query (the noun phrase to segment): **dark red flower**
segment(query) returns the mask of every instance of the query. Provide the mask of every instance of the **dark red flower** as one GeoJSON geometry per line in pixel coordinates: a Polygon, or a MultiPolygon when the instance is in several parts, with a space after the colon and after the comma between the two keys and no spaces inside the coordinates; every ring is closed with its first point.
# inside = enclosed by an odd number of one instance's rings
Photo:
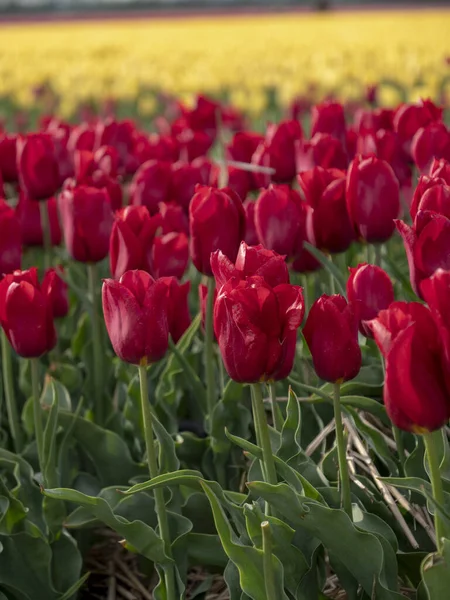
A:
{"type": "Polygon", "coordinates": [[[164,234],[174,232],[189,234],[189,223],[188,218],[182,207],[172,202],[168,203],[160,203],[158,217],[160,221],[161,232],[164,234]]]}
{"type": "Polygon", "coordinates": [[[175,277],[181,280],[186,270],[189,259],[189,245],[188,238],[185,233],[172,232],[157,237],[153,240],[153,244],[151,254],[151,272],[155,278],[164,277],[175,277]]]}
{"type": "Polygon", "coordinates": [[[357,147],[358,153],[365,155],[373,154],[385,161],[391,166],[399,182],[399,186],[411,186],[412,170],[410,158],[405,151],[397,134],[393,131],[381,129],[375,132],[359,136],[357,143],[357,147]]]}
{"type": "Polygon", "coordinates": [[[109,248],[109,240],[113,221],[113,217],[110,198],[106,190],[81,185],[66,188],[60,195],[58,200],[62,223],[65,244],[70,255],[76,260],[82,262],[97,262],[102,260],[107,256],[109,248]]]}
{"type": "MultiPolygon", "coordinates": [[[[20,225],[22,244],[26,246],[43,246],[43,235],[41,221],[40,207],[38,203],[28,198],[21,190],[16,208],[16,215],[20,225]]],[[[46,205],[49,217],[51,244],[56,246],[60,244],[62,239],[62,234],[59,222],[55,196],[48,199],[46,205]]]]}
{"type": "Polygon", "coordinates": [[[245,213],[240,199],[234,192],[227,188],[220,189],[204,186],[198,186],[189,207],[190,241],[190,252],[192,260],[197,270],[206,275],[212,275],[210,260],[211,253],[220,249],[231,261],[235,259],[240,243],[245,235],[245,213]]]}
{"type": "Polygon", "coordinates": [[[58,269],[50,268],[46,270],[41,286],[43,294],[48,297],[51,304],[53,317],[56,318],[61,318],[67,315],[69,311],[68,285],[61,277],[58,271],[63,272],[63,268],[58,266],[58,269]]]}
{"type": "Polygon", "coordinates": [[[191,318],[189,313],[188,298],[190,287],[190,282],[181,283],[174,277],[163,277],[159,280],[166,284],[168,293],[167,304],[168,330],[175,344],[177,343],[184,333],[189,327],[191,323],[191,318]]]}
{"type": "Polygon", "coordinates": [[[258,236],[256,231],[255,220],[255,201],[251,198],[247,198],[243,203],[246,219],[245,235],[244,239],[247,244],[251,246],[257,245],[259,242],[258,236]]]}
{"type": "Polygon", "coordinates": [[[301,126],[298,121],[282,121],[277,124],[270,124],[267,128],[265,140],[258,147],[252,157],[252,163],[258,165],[271,168],[275,170],[274,174],[270,177],[259,173],[254,174],[256,181],[259,186],[266,186],[271,181],[278,183],[290,183],[296,174],[296,145],[302,140],[303,134],[301,126]]]}
{"type": "Polygon", "coordinates": [[[26,271],[17,271],[4,277],[0,283],[0,322],[14,350],[21,356],[27,358],[35,358],[51,350],[56,345],[56,334],[53,319],[52,304],[50,298],[39,286],[36,267],[26,271]]]}
{"type": "Polygon", "coordinates": [[[4,183],[15,183],[18,181],[17,158],[17,136],[0,132],[0,170],[4,183]]]}
{"type": "Polygon", "coordinates": [[[326,133],[338,139],[344,144],[346,140],[346,125],[344,111],[343,107],[339,102],[327,101],[313,106],[311,112],[311,138],[317,133],[326,133]]]}
{"type": "Polygon", "coordinates": [[[392,236],[395,228],[394,220],[399,216],[400,208],[399,183],[392,169],[388,163],[373,156],[365,158],[357,156],[350,165],[347,176],[347,190],[346,195],[348,212],[353,223],[357,236],[370,243],[377,243],[384,242],[392,236]]]}
{"type": "Polygon", "coordinates": [[[5,200],[0,199],[0,276],[14,271],[21,268],[22,249],[21,244],[21,231],[19,221],[13,209],[9,206],[5,200]]]}
{"type": "Polygon", "coordinates": [[[76,150],[86,150],[92,152],[95,144],[95,130],[89,123],[82,123],[72,128],[69,139],[67,143],[67,148],[73,155],[76,150]]]}
{"type": "Polygon", "coordinates": [[[435,105],[429,100],[421,100],[416,104],[404,104],[399,106],[395,112],[393,121],[394,129],[399,136],[401,140],[405,145],[406,150],[410,150],[410,142],[419,129],[428,125],[433,122],[441,121],[442,117],[442,108],[435,105]]]}
{"type": "Polygon", "coordinates": [[[304,309],[302,292],[300,287],[284,284],[271,288],[262,277],[255,276],[242,279],[233,277],[219,290],[214,309],[214,330],[226,369],[231,378],[239,382],[247,383],[283,379],[288,376],[292,368],[295,354],[297,331],[303,319],[304,309]]]}
{"type": "Polygon", "coordinates": [[[346,201],[346,178],[345,173],[336,169],[324,169],[320,166],[302,173],[298,177],[299,184],[303,191],[306,201],[313,210],[312,217],[312,230],[308,237],[314,241],[314,245],[326,252],[337,253],[345,251],[355,239],[355,233],[348,213],[346,201]]]}
{"type": "MultiPolygon", "coordinates": [[[[227,167],[228,178],[227,187],[228,187],[238,194],[242,201],[245,200],[252,187],[252,183],[251,174],[243,169],[230,166],[227,167]]],[[[213,186],[219,186],[220,176],[220,169],[215,169],[212,171],[211,184],[213,186]]]]}
{"type": "Polygon", "coordinates": [[[169,163],[152,160],[145,163],[138,169],[134,176],[130,186],[130,204],[145,206],[151,214],[157,213],[159,209],[159,203],[166,202],[170,199],[171,181],[171,166],[169,163]]]}
{"type": "Polygon", "coordinates": [[[426,176],[421,176],[419,182],[415,191],[411,205],[410,212],[412,219],[414,220],[419,210],[426,210],[442,214],[450,218],[450,185],[446,185],[443,179],[437,178],[430,178],[426,176]]]}
{"type": "Polygon", "coordinates": [[[434,159],[441,159],[450,160],[450,133],[444,124],[439,122],[434,122],[418,130],[412,139],[411,148],[411,153],[414,161],[421,173],[425,173],[429,171],[431,164],[434,159]]]}
{"type": "Polygon", "coordinates": [[[361,366],[361,352],[358,342],[358,332],[359,316],[356,304],[347,302],[343,296],[337,295],[330,296],[322,295],[312,306],[308,315],[303,331],[304,336],[312,356],[314,367],[318,376],[325,381],[334,382],[340,382],[352,379],[358,374],[361,366]]]}
{"type": "Polygon", "coordinates": [[[318,133],[309,141],[304,141],[299,144],[296,154],[297,172],[301,173],[312,169],[317,166],[328,169],[332,168],[344,170],[347,168],[348,164],[347,154],[341,141],[330,134],[326,133],[318,133]]]}
{"type": "Polygon", "coordinates": [[[431,178],[440,178],[444,180],[447,185],[450,185],[450,161],[443,159],[434,159],[431,164],[429,173],[431,178]]]}
{"type": "Polygon", "coordinates": [[[209,185],[212,171],[212,164],[208,159],[198,158],[191,163],[179,162],[172,165],[172,172],[171,199],[184,208],[187,213],[190,202],[195,192],[195,189],[198,184],[203,185],[209,185]]]}
{"type": "Polygon", "coordinates": [[[128,175],[132,175],[138,167],[138,163],[133,153],[136,133],[135,124],[130,120],[117,121],[111,118],[107,118],[104,122],[98,122],[96,129],[96,136],[95,149],[105,146],[111,146],[115,148],[119,157],[119,169],[121,174],[128,175]]]}
{"type": "Polygon", "coordinates": [[[58,164],[55,153],[54,143],[51,136],[45,133],[37,133],[18,138],[17,144],[17,167],[19,174],[19,181],[21,187],[32,200],[45,200],[54,195],[60,186],[60,177],[58,164]]]}
{"type": "Polygon", "coordinates": [[[350,276],[347,281],[347,296],[350,303],[359,303],[358,309],[359,309],[360,322],[359,327],[361,333],[367,337],[373,337],[371,329],[367,326],[366,322],[375,318],[381,310],[387,309],[394,301],[394,292],[393,285],[387,273],[381,268],[375,265],[364,263],[355,268],[349,268],[350,276]]]}
{"type": "Polygon", "coordinates": [[[114,351],[123,361],[134,364],[142,365],[158,361],[163,358],[168,348],[169,327],[167,314],[168,294],[168,287],[166,282],[161,280],[155,281],[148,273],[138,270],[126,272],[119,280],[106,279],[103,284],[102,295],[103,310],[106,326],[114,351]]]}

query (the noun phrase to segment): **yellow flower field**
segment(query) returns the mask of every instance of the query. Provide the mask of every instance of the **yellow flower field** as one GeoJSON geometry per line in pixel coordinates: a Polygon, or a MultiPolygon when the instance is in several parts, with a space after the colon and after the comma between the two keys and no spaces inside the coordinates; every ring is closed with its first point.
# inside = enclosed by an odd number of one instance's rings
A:
{"type": "Polygon", "coordinates": [[[376,12],[213,17],[182,19],[159,19],[95,22],[38,23],[0,26],[0,97],[10,97],[18,106],[27,107],[34,103],[33,88],[47,81],[61,98],[61,112],[67,115],[72,113],[80,101],[110,97],[132,100],[138,98],[138,110],[151,112],[154,89],[177,94],[186,99],[198,90],[215,94],[228,90],[231,101],[255,115],[265,108],[268,88],[277,88],[279,100],[284,103],[299,95],[307,93],[317,100],[329,92],[342,99],[360,99],[367,84],[382,82],[380,99],[383,104],[394,104],[403,98],[393,83],[406,88],[406,98],[412,101],[423,95],[440,100],[450,87],[450,67],[445,60],[450,54],[450,9],[418,12],[376,12]]]}

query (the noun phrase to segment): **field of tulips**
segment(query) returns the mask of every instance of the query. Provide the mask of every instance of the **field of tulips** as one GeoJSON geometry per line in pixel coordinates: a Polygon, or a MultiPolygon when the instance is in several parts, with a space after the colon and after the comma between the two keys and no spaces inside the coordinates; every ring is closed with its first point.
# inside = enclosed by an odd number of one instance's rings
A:
{"type": "MultiPolygon", "coordinates": [[[[0,130],[0,600],[448,600],[450,585],[450,138],[445,82],[444,44],[435,55],[427,40],[439,45],[442,25],[433,32],[435,13],[423,13],[423,31],[398,77],[410,77],[412,63],[423,86],[440,81],[431,98],[382,107],[384,67],[362,76],[366,58],[352,62],[361,92],[357,102],[341,102],[324,78],[320,102],[312,88],[295,90],[285,107],[277,101],[262,114],[221,92],[224,81],[197,70],[165,95],[156,92],[150,129],[126,103],[126,82],[107,99],[100,74],[86,97],[70,71],[58,70],[76,44],[53,54],[45,74],[28,63],[23,87],[38,85],[36,107],[21,102],[19,76],[9,77],[8,52],[23,61],[28,50],[0,36],[0,83],[4,88],[6,127],[0,130]],[[193,93],[200,78],[217,87],[186,102],[183,92],[193,93]],[[71,103],[70,121],[60,115],[56,101],[71,103]],[[280,117],[263,126],[265,116],[280,117]]],[[[86,53],[74,67],[82,73],[100,53],[109,78],[117,54],[122,38],[110,45],[86,43],[86,53]]],[[[258,93],[282,80],[265,79],[255,62],[255,77],[246,83],[258,93]]],[[[45,54],[64,33],[64,26],[32,49],[45,54]]],[[[160,93],[165,83],[160,64],[147,65],[160,93]]],[[[396,88],[414,94],[413,79],[396,88]]],[[[407,36],[409,16],[398,34],[407,36]]]]}

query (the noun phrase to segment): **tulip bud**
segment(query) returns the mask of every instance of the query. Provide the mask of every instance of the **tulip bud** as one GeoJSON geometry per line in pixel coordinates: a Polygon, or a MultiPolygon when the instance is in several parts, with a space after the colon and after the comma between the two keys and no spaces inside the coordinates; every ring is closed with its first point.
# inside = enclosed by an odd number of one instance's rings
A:
{"type": "Polygon", "coordinates": [[[190,288],[190,281],[180,284],[175,277],[163,277],[159,280],[166,284],[168,292],[167,308],[168,326],[169,332],[174,342],[177,343],[184,333],[190,327],[191,320],[189,312],[188,299],[190,288]]]}
{"type": "Polygon", "coordinates": [[[345,142],[346,127],[345,118],[343,107],[340,103],[327,101],[321,104],[318,104],[312,107],[311,118],[311,138],[317,133],[326,133],[338,139],[343,143],[345,142]]]}
{"type": "Polygon", "coordinates": [[[130,204],[144,206],[149,210],[150,214],[154,214],[158,212],[158,207],[160,202],[167,202],[170,198],[171,172],[171,167],[169,163],[161,162],[152,160],[145,163],[139,167],[134,176],[130,186],[130,204]]]}
{"type": "Polygon", "coordinates": [[[17,167],[19,174],[20,186],[32,200],[45,200],[54,195],[60,185],[60,177],[58,164],[56,159],[54,143],[50,135],[43,133],[35,133],[19,138],[17,142],[17,167]]]}
{"type": "MultiPolygon", "coordinates": [[[[19,200],[15,212],[20,225],[21,232],[22,244],[26,246],[43,246],[43,236],[40,213],[40,208],[38,203],[30,199],[21,191],[19,196],[19,200]]],[[[56,199],[53,197],[48,199],[47,204],[47,208],[49,217],[51,240],[51,244],[55,246],[61,244],[62,234],[58,217],[56,199]]]]}
{"type": "MultiPolygon", "coordinates": [[[[271,181],[278,183],[290,183],[296,175],[296,145],[302,140],[303,134],[301,126],[298,121],[283,121],[278,124],[271,124],[267,127],[267,131],[265,141],[259,145],[252,158],[252,163],[272,168],[276,171],[271,177],[271,181]]],[[[260,187],[268,185],[270,181],[267,176],[255,172],[255,178],[260,187]]]]}
{"type": "Polygon", "coordinates": [[[369,243],[382,243],[391,237],[395,228],[394,220],[398,217],[400,210],[399,184],[392,169],[388,163],[375,157],[364,158],[357,156],[350,165],[347,176],[347,207],[357,235],[369,243]]]}
{"type": "Polygon", "coordinates": [[[4,133],[0,133],[0,172],[5,183],[15,183],[18,181],[17,160],[17,135],[9,135],[4,133]]]}
{"type": "Polygon", "coordinates": [[[112,276],[116,279],[120,278],[126,271],[138,269],[151,273],[151,254],[153,242],[160,220],[159,214],[151,218],[146,206],[129,206],[115,213],[115,221],[112,228],[109,247],[110,268],[112,276]]]}
{"type": "Polygon", "coordinates": [[[183,211],[182,207],[172,202],[168,203],[160,203],[159,208],[159,214],[161,230],[163,234],[174,232],[189,234],[189,222],[185,212],[183,211]]]}
{"type": "Polygon", "coordinates": [[[92,126],[87,123],[83,123],[76,126],[71,131],[67,145],[69,151],[73,154],[79,150],[86,150],[92,152],[94,148],[95,142],[95,131],[92,126]]]}
{"type": "MultiPolygon", "coordinates": [[[[68,314],[69,310],[68,285],[60,276],[55,268],[49,268],[45,272],[41,287],[44,295],[48,297],[52,308],[52,313],[54,318],[62,318],[68,314]]],[[[59,267],[59,270],[63,271],[62,267],[59,267]]]]}
{"type": "MultiPolygon", "coordinates": [[[[252,187],[252,181],[249,173],[242,169],[231,166],[227,166],[228,177],[227,182],[227,187],[234,191],[240,198],[243,202],[245,200],[252,187]]],[[[216,169],[212,172],[211,181],[211,185],[216,187],[219,185],[220,175],[220,169],[216,169]]]]}
{"type": "Polygon", "coordinates": [[[108,119],[103,122],[98,123],[96,129],[96,135],[95,148],[97,149],[103,146],[111,146],[116,149],[119,159],[119,170],[121,174],[128,175],[132,175],[137,169],[137,162],[133,154],[136,131],[134,123],[130,120],[117,121],[113,119],[108,119]]]}
{"type": "Polygon", "coordinates": [[[357,147],[358,153],[365,155],[373,154],[379,158],[390,164],[401,187],[407,187],[411,186],[412,172],[410,157],[403,147],[398,135],[392,131],[381,129],[375,132],[369,132],[359,137],[357,141],[357,147]]]}
{"type": "Polygon", "coordinates": [[[255,220],[255,204],[254,199],[248,198],[244,201],[243,206],[245,213],[246,218],[245,235],[244,239],[247,244],[252,246],[258,244],[259,242],[258,236],[256,231],[255,220]]]}
{"type": "Polygon", "coordinates": [[[167,312],[168,290],[166,282],[159,280],[155,281],[148,273],[138,270],[126,272],[118,281],[110,279],[104,280],[102,291],[102,303],[106,327],[115,353],[125,362],[140,365],[156,362],[163,358],[168,348],[168,337],[169,333],[167,312]]]}
{"type": "Polygon", "coordinates": [[[206,159],[200,158],[189,164],[180,161],[172,165],[172,176],[171,199],[181,206],[187,213],[190,202],[195,192],[195,189],[198,184],[209,185],[212,169],[212,165],[210,161],[206,159]]]}
{"type": "Polygon", "coordinates": [[[387,309],[394,300],[394,292],[393,285],[387,273],[378,266],[364,263],[355,268],[349,268],[350,276],[347,281],[347,296],[350,303],[358,303],[360,321],[359,328],[361,333],[367,337],[373,337],[371,329],[366,325],[366,321],[369,321],[375,318],[381,310],[387,309]]]}
{"type": "Polygon", "coordinates": [[[370,322],[375,340],[385,358],[386,368],[384,390],[384,401],[388,415],[394,424],[401,429],[418,433],[432,431],[441,427],[447,422],[450,416],[450,403],[445,371],[442,362],[442,351],[439,332],[427,307],[418,303],[395,302],[386,310],[381,311],[376,319],[370,322]]]}
{"type": "Polygon", "coordinates": [[[216,282],[216,287],[220,288],[223,285],[232,277],[240,279],[256,275],[263,278],[266,283],[271,287],[289,283],[289,273],[284,259],[285,257],[265,248],[261,245],[250,247],[243,241],[240,245],[236,260],[234,264],[219,250],[211,254],[211,266],[216,282]]]}
{"type": "Polygon", "coordinates": [[[414,136],[411,145],[411,154],[416,165],[421,173],[425,173],[429,171],[433,159],[443,159],[450,160],[450,134],[446,127],[443,123],[432,123],[423,128],[419,129],[414,136]]]}
{"type": "Polygon", "coordinates": [[[36,267],[26,271],[17,271],[4,277],[0,284],[0,322],[14,350],[21,356],[27,358],[36,358],[51,350],[56,345],[56,334],[53,321],[52,303],[49,297],[39,286],[36,267]]]}
{"type": "Polygon", "coordinates": [[[214,329],[226,370],[231,378],[238,382],[249,383],[261,381],[274,381],[283,379],[289,375],[293,365],[295,354],[297,330],[303,320],[304,308],[302,292],[300,287],[284,284],[271,288],[262,277],[254,276],[244,279],[232,278],[219,290],[214,309],[214,329]]]}
{"type": "Polygon", "coordinates": [[[66,188],[60,195],[58,200],[62,223],[65,242],[68,251],[72,258],[81,262],[97,262],[102,260],[107,256],[109,248],[109,241],[113,219],[110,198],[105,190],[81,185],[66,188]]]}
{"type": "Polygon", "coordinates": [[[187,236],[183,233],[172,232],[155,238],[153,244],[151,255],[151,272],[155,278],[164,277],[174,277],[178,279],[182,278],[186,270],[189,259],[189,244],[187,236]]]}
{"type": "Polygon", "coordinates": [[[421,100],[416,104],[403,104],[399,106],[395,112],[393,121],[394,129],[405,146],[405,149],[409,152],[412,139],[419,129],[428,125],[433,122],[442,120],[442,108],[436,106],[429,100],[421,100]]]}
{"type": "Polygon", "coordinates": [[[314,367],[318,376],[322,379],[333,383],[346,381],[354,378],[359,372],[361,365],[361,352],[358,342],[358,333],[359,315],[357,305],[347,302],[343,296],[337,295],[330,296],[322,295],[312,306],[308,315],[303,331],[304,336],[312,356],[314,367]]]}
{"type": "Polygon", "coordinates": [[[309,171],[315,167],[322,167],[326,169],[337,169],[346,170],[348,163],[347,154],[341,141],[335,137],[328,133],[316,133],[310,141],[300,143],[296,151],[296,156],[297,172],[301,173],[305,171],[309,171]]]}
{"type": "Polygon", "coordinates": [[[440,178],[448,185],[450,185],[450,161],[443,159],[434,159],[431,164],[430,169],[430,177],[434,179],[435,178],[440,178]]]}
{"type": "Polygon", "coordinates": [[[15,212],[7,203],[4,199],[0,199],[0,275],[12,272],[20,268],[22,255],[21,238],[21,231],[19,221],[15,212]]]}
{"type": "Polygon", "coordinates": [[[190,239],[190,252],[193,263],[200,272],[206,275],[212,275],[210,260],[211,253],[220,249],[230,260],[235,260],[239,245],[244,236],[245,230],[245,215],[241,200],[236,194],[227,188],[219,189],[203,186],[198,186],[189,207],[190,239]]]}
{"type": "Polygon", "coordinates": [[[298,182],[304,193],[306,201],[313,209],[312,218],[312,231],[308,237],[315,240],[315,246],[328,253],[337,253],[346,251],[355,238],[353,227],[347,209],[345,192],[346,186],[346,180],[344,172],[333,169],[324,169],[320,167],[304,172],[298,176],[298,182]]]}
{"type": "Polygon", "coordinates": [[[448,308],[450,297],[450,272],[439,268],[432,276],[421,283],[421,289],[422,295],[430,308],[432,314],[438,330],[438,334],[442,344],[445,362],[445,369],[447,386],[450,390],[450,316],[448,308]]]}
{"type": "Polygon", "coordinates": [[[404,221],[396,221],[396,226],[402,237],[408,261],[411,285],[416,294],[421,298],[421,282],[431,276],[440,268],[446,270],[450,268],[450,220],[442,215],[428,211],[419,211],[415,217],[414,227],[410,227],[404,221]]]}
{"type": "MultiPolygon", "coordinates": [[[[264,136],[250,131],[242,131],[235,134],[226,149],[227,155],[231,160],[239,162],[248,163],[252,163],[252,157],[258,147],[264,140],[264,136]]],[[[246,172],[248,183],[250,187],[249,191],[258,189],[257,177],[255,179],[255,174],[250,172],[246,172]]]]}

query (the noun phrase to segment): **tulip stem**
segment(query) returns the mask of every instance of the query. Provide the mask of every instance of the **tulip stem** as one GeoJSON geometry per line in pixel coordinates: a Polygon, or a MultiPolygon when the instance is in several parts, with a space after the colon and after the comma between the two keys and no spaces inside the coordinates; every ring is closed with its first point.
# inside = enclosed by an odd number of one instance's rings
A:
{"type": "Polygon", "coordinates": [[[6,405],[10,434],[12,438],[14,447],[16,453],[20,453],[22,449],[22,433],[19,420],[14,389],[12,362],[12,353],[10,344],[4,331],[1,332],[2,360],[3,381],[5,394],[6,405]]]}
{"type": "MultiPolygon", "coordinates": [[[[154,442],[153,421],[150,405],[146,365],[139,365],[139,370],[141,405],[143,420],[145,442],[150,479],[155,478],[159,473],[154,442]]],[[[172,559],[171,542],[166,508],[163,489],[159,487],[154,489],[155,504],[160,536],[164,546],[164,552],[169,559],[172,559]]],[[[173,564],[164,567],[167,600],[176,600],[175,576],[174,571],[173,564]]]]}
{"type": "Polygon", "coordinates": [[[44,440],[42,416],[40,400],[39,379],[39,359],[33,357],[30,362],[32,385],[33,408],[34,424],[36,442],[39,466],[42,476],[44,473],[44,440]]]}
{"type": "Polygon", "coordinates": [[[377,244],[374,246],[375,250],[375,257],[374,264],[377,266],[382,267],[382,248],[383,248],[382,244],[377,244]]]}
{"type": "Polygon", "coordinates": [[[44,266],[47,270],[51,265],[52,260],[51,259],[51,235],[49,215],[48,208],[48,201],[44,200],[39,202],[40,207],[40,211],[41,225],[43,237],[44,255],[44,266]]]}
{"type": "Polygon", "coordinates": [[[214,293],[215,289],[215,279],[209,276],[207,284],[207,300],[205,320],[205,334],[204,355],[204,359],[206,375],[207,399],[207,412],[208,410],[207,420],[210,430],[211,426],[212,415],[215,405],[215,397],[214,364],[213,341],[213,334],[214,336],[213,325],[214,293]]]}
{"type": "Polygon", "coordinates": [[[283,417],[279,406],[277,400],[276,385],[273,381],[269,384],[270,390],[271,403],[273,422],[274,426],[277,431],[281,432],[283,425],[283,417]]]}
{"type": "Polygon", "coordinates": [[[267,600],[273,600],[277,598],[277,593],[275,585],[275,578],[272,560],[273,556],[273,551],[272,536],[269,522],[264,520],[261,524],[263,557],[263,566],[266,596],[267,600]]]}
{"type": "MultiPolygon", "coordinates": [[[[440,506],[444,506],[445,502],[439,464],[437,449],[438,436],[441,436],[441,431],[436,431],[432,433],[426,433],[423,435],[429,468],[429,475],[432,487],[433,497],[440,506]]],[[[443,549],[442,539],[444,535],[444,529],[442,520],[436,507],[434,509],[434,517],[436,537],[436,544],[438,552],[441,554],[443,549]]]]}
{"type": "Polygon", "coordinates": [[[352,511],[350,485],[347,460],[346,455],[346,443],[344,439],[340,397],[340,383],[335,383],[334,386],[333,403],[334,409],[336,436],[336,440],[338,456],[341,494],[341,505],[350,518],[352,520],[352,511]]]}
{"type": "Polygon", "coordinates": [[[103,367],[102,354],[101,325],[98,312],[97,299],[97,295],[96,290],[98,281],[97,272],[97,267],[95,263],[89,263],[88,268],[89,290],[92,303],[92,311],[91,315],[92,331],[94,380],[94,391],[95,395],[94,404],[94,411],[97,423],[103,426],[105,423],[105,414],[103,400],[104,395],[102,388],[103,382],[102,371],[103,367]]]}
{"type": "Polygon", "coordinates": [[[257,441],[261,448],[263,455],[262,466],[265,482],[276,486],[277,479],[271,444],[269,431],[260,384],[256,383],[252,385],[252,402],[253,414],[255,425],[257,441]]]}
{"type": "Polygon", "coordinates": [[[395,441],[399,458],[401,469],[402,474],[404,474],[405,454],[405,450],[403,440],[402,433],[399,428],[392,424],[392,429],[394,440],[395,441]]]}

